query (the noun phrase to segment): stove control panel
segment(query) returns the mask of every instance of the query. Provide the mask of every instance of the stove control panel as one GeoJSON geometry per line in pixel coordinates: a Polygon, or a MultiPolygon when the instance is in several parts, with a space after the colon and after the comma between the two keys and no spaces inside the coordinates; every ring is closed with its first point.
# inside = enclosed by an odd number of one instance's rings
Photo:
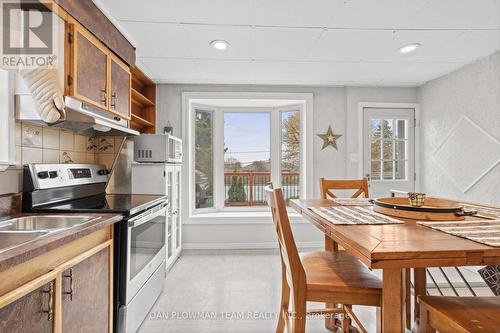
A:
{"type": "Polygon", "coordinates": [[[70,173],[70,177],[74,178],[75,179],[88,178],[92,178],[92,174],[90,169],[88,168],[76,168],[74,169],[69,169],[70,173]]]}
{"type": "Polygon", "coordinates": [[[69,186],[100,183],[107,183],[110,172],[103,165],[93,164],[31,164],[25,167],[28,172],[23,177],[30,177],[35,189],[45,189],[69,186]]]}

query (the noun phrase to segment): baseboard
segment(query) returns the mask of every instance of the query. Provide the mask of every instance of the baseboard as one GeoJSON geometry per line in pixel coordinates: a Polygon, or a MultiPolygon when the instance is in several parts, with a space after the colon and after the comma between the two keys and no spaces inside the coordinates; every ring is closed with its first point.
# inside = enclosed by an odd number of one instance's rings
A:
{"type": "MultiPolygon", "coordinates": [[[[264,249],[277,249],[277,242],[264,242],[262,243],[183,243],[182,247],[185,250],[233,250],[264,249]]],[[[322,248],[325,243],[318,241],[314,242],[297,242],[297,248],[322,248]]]]}

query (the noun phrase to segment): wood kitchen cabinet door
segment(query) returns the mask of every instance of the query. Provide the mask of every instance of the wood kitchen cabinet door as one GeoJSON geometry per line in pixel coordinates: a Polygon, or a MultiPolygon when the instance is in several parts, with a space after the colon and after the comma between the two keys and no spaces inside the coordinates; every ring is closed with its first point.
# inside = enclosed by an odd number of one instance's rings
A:
{"type": "Polygon", "coordinates": [[[69,80],[70,94],[78,98],[83,101],[105,109],[109,109],[108,86],[108,60],[109,50],[102,45],[95,37],[81,27],[74,25],[70,25],[71,65],[71,72],[69,80]]]}
{"type": "Polygon", "coordinates": [[[112,282],[112,273],[110,259],[110,247],[106,247],[67,270],[63,272],[62,279],[62,332],[83,333],[91,332],[96,333],[109,333],[112,329],[112,325],[110,306],[112,282]]]}
{"type": "Polygon", "coordinates": [[[110,110],[126,119],[130,120],[131,99],[130,91],[131,87],[131,74],[128,66],[115,56],[110,56],[110,110]]]}
{"type": "Polygon", "coordinates": [[[0,309],[0,332],[19,333],[29,333],[33,332],[42,333],[48,333],[53,331],[54,319],[54,308],[55,292],[54,281],[52,281],[32,291],[20,298],[16,301],[7,305],[0,309]]]}

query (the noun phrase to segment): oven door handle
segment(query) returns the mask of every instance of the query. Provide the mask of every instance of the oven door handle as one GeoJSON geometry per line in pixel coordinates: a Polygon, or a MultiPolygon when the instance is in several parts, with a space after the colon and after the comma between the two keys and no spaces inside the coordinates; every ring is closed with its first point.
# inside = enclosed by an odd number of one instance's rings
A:
{"type": "Polygon", "coordinates": [[[166,215],[168,205],[165,205],[164,207],[157,211],[137,218],[138,219],[133,219],[129,221],[128,222],[128,227],[131,228],[137,227],[141,225],[146,222],[150,221],[155,218],[161,215],[166,215]]]}

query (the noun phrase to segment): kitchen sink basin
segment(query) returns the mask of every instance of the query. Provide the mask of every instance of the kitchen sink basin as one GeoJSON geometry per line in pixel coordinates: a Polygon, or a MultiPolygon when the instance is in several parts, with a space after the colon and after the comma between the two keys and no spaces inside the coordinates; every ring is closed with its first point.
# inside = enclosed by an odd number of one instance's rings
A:
{"type": "Polygon", "coordinates": [[[45,235],[49,232],[45,231],[41,231],[21,232],[14,232],[4,232],[0,233],[0,252],[8,249],[22,244],[36,239],[45,235]]]}
{"type": "Polygon", "coordinates": [[[0,234],[4,231],[50,231],[70,228],[87,222],[95,218],[96,217],[82,216],[66,216],[56,215],[52,216],[42,215],[37,215],[33,216],[22,217],[0,222],[0,234]]]}
{"type": "Polygon", "coordinates": [[[35,215],[16,218],[0,222],[0,252],[4,251],[10,248],[32,241],[49,234],[68,229],[95,219],[95,217],[89,216],[41,215],[35,215]]]}

